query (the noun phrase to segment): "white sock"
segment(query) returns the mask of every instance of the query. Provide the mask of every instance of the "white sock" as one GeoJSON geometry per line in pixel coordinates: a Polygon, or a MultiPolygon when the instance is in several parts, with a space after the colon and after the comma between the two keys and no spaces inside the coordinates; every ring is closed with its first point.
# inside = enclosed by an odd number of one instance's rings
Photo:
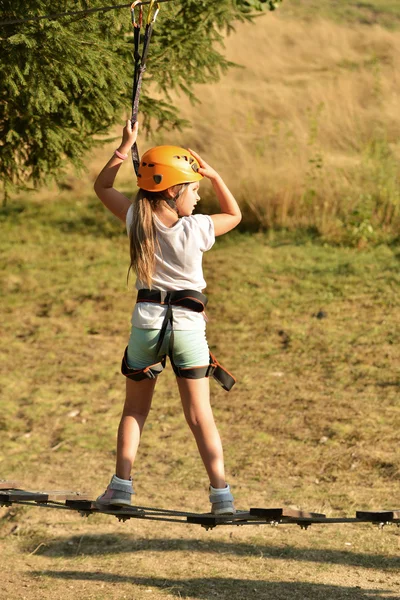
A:
{"type": "Polygon", "coordinates": [[[131,478],[128,480],[122,479],[118,477],[115,475],[114,474],[114,478],[116,482],[121,483],[131,483],[131,478]]]}
{"type": "Polygon", "coordinates": [[[225,488],[214,488],[211,484],[210,486],[210,490],[213,494],[217,494],[216,495],[225,493],[230,490],[228,483],[225,488]]]}

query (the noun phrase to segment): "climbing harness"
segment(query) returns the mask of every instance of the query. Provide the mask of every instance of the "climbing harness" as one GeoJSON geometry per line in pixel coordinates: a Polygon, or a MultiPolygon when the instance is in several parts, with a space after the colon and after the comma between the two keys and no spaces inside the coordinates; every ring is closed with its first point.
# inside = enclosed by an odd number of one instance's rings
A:
{"type": "MultiPolygon", "coordinates": [[[[178,367],[173,360],[173,306],[179,306],[199,313],[203,312],[208,301],[206,295],[194,290],[181,290],[165,292],[157,290],[140,289],[137,296],[137,303],[146,302],[155,303],[168,306],[161,328],[156,348],[156,355],[160,351],[169,323],[171,328],[168,354],[174,371],[177,377],[192,379],[198,379],[212,376],[226,391],[230,391],[236,381],[232,374],[227,371],[210,351],[209,364],[187,368],[178,367]]],[[[131,379],[140,380],[147,378],[154,379],[160,374],[165,366],[166,355],[157,363],[141,369],[132,369],[127,363],[127,349],[125,349],[121,367],[122,374],[131,379]]]]}
{"type": "MultiPolygon", "coordinates": [[[[142,53],[140,53],[141,30],[143,23],[143,7],[140,0],[135,0],[131,6],[131,19],[133,28],[134,40],[134,74],[132,96],[132,111],[131,120],[132,126],[137,121],[140,95],[143,76],[146,69],[146,62],[154,24],[160,9],[160,4],[155,0],[150,1],[144,35],[143,42],[142,53]],[[137,21],[135,15],[135,9],[139,4],[139,16],[137,21]],[[154,14],[152,15],[154,9],[154,14]]],[[[137,175],[140,162],[138,149],[136,141],[132,148],[132,159],[135,172],[137,175]]]]}

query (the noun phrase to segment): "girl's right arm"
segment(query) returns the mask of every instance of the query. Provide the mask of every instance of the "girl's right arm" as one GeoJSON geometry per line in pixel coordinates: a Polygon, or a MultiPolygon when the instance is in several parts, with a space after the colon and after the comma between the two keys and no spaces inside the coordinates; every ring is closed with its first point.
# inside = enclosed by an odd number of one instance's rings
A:
{"type": "MultiPolygon", "coordinates": [[[[127,211],[131,205],[131,201],[123,194],[115,189],[113,186],[115,178],[123,160],[114,154],[97,177],[94,186],[94,191],[105,206],[116,216],[125,223],[127,211]]],[[[135,123],[133,129],[130,120],[128,120],[123,130],[123,136],[121,144],[117,150],[122,154],[128,154],[136,140],[138,131],[138,122],[135,123]]]]}
{"type": "Polygon", "coordinates": [[[210,179],[220,205],[221,213],[210,215],[214,224],[215,236],[219,236],[228,232],[237,226],[240,222],[242,218],[241,212],[236,200],[220,175],[197,154],[193,150],[189,149],[192,155],[196,158],[199,163],[200,167],[198,171],[201,175],[210,179]]]}

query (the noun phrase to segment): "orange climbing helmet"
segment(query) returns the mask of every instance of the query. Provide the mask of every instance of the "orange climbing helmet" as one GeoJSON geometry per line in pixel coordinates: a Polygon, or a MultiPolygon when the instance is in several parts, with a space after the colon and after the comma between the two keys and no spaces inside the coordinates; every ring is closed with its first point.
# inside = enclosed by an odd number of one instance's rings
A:
{"type": "Polygon", "coordinates": [[[155,192],[164,190],[175,185],[199,181],[204,177],[197,172],[200,166],[197,160],[192,156],[188,150],[177,146],[166,146],[158,146],[148,150],[142,157],[139,166],[137,178],[137,183],[138,187],[147,191],[155,192]]]}

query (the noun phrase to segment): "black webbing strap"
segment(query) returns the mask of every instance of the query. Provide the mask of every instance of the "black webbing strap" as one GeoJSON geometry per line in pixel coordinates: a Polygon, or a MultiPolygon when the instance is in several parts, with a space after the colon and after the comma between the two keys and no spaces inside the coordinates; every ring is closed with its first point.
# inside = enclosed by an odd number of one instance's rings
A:
{"type": "Polygon", "coordinates": [[[235,384],[236,380],[233,375],[222,366],[210,351],[210,361],[209,365],[189,368],[182,368],[175,365],[171,357],[170,358],[172,366],[176,376],[189,379],[198,379],[212,376],[226,391],[230,391],[235,384]]]}
{"type": "Polygon", "coordinates": [[[192,290],[188,289],[184,290],[176,290],[165,292],[159,290],[139,289],[136,302],[151,302],[164,305],[169,304],[182,306],[196,312],[203,312],[207,304],[208,300],[207,296],[196,290],[192,290]]]}
{"type": "MultiPolygon", "coordinates": [[[[143,9],[141,4],[140,6],[139,21],[136,23],[134,10],[138,1],[134,2],[131,7],[131,13],[134,35],[134,72],[132,96],[132,112],[131,119],[132,127],[137,120],[138,116],[140,94],[141,90],[143,75],[146,69],[146,63],[153,27],[159,8],[158,4],[152,20],[151,13],[153,8],[154,0],[150,4],[143,42],[142,54],[140,54],[140,47],[141,31],[143,16],[143,9]]],[[[139,169],[140,161],[138,149],[136,141],[132,148],[132,160],[136,175],[139,169]]]]}
{"type": "Polygon", "coordinates": [[[146,367],[141,369],[134,369],[129,367],[127,359],[127,352],[128,348],[126,348],[124,355],[122,360],[121,369],[122,374],[128,378],[132,379],[136,381],[140,381],[144,379],[155,379],[162,371],[165,366],[166,360],[166,356],[163,357],[160,362],[146,367]]]}
{"type": "Polygon", "coordinates": [[[167,309],[160,332],[159,337],[156,348],[156,355],[158,355],[162,345],[166,332],[169,322],[171,326],[171,331],[169,343],[169,354],[172,355],[173,345],[174,341],[173,322],[173,314],[172,307],[169,301],[167,309]]]}
{"type": "Polygon", "coordinates": [[[156,354],[158,355],[167,331],[168,323],[171,325],[171,334],[169,346],[169,354],[172,355],[173,341],[173,306],[179,306],[190,309],[195,312],[203,312],[208,300],[205,295],[195,290],[184,290],[170,291],[165,293],[158,290],[142,289],[138,291],[137,302],[151,302],[163,305],[167,305],[167,310],[162,325],[156,349],[156,354]]]}

